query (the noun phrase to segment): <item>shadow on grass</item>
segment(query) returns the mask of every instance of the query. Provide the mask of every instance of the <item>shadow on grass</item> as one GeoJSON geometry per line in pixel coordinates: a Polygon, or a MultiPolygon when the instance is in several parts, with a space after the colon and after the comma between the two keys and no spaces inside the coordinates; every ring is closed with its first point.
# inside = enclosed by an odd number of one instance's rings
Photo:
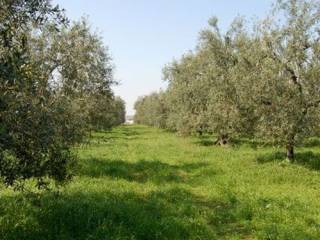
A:
{"type": "Polygon", "coordinates": [[[135,126],[123,126],[120,128],[115,128],[111,130],[101,131],[97,132],[90,137],[90,141],[92,145],[94,143],[98,144],[105,143],[110,143],[111,141],[118,140],[123,140],[128,141],[140,139],[147,139],[149,138],[145,137],[151,130],[147,128],[143,127],[135,126]]]}
{"type": "Polygon", "coordinates": [[[307,147],[319,147],[320,145],[320,139],[318,138],[312,138],[305,140],[303,144],[302,145],[302,146],[307,147]]]}
{"type": "Polygon", "coordinates": [[[199,136],[196,141],[194,141],[195,144],[201,146],[215,146],[215,137],[213,136],[205,135],[203,136],[199,136]]]}
{"type": "Polygon", "coordinates": [[[79,240],[90,239],[220,239],[224,236],[234,236],[249,235],[250,229],[243,224],[245,220],[250,220],[250,214],[238,214],[249,210],[234,198],[212,199],[201,198],[182,188],[172,188],[167,190],[151,192],[147,194],[139,194],[132,192],[92,192],[88,191],[67,193],[63,195],[57,195],[50,193],[28,197],[21,195],[13,197],[2,197],[0,204],[1,219],[0,224],[1,239],[6,240],[20,239],[29,240],[47,239],[45,240],[75,239],[79,240]]]}
{"type": "MultiPolygon", "coordinates": [[[[273,147],[275,144],[271,142],[261,140],[257,139],[244,138],[241,138],[237,139],[232,139],[232,143],[237,146],[246,145],[254,149],[257,149],[257,147],[273,147]]],[[[320,146],[320,139],[318,138],[308,138],[310,139],[306,139],[303,143],[297,146],[301,147],[305,147],[307,148],[312,147],[316,147],[320,146]]]]}
{"type": "MultiPolygon", "coordinates": [[[[151,161],[141,160],[137,162],[129,162],[121,160],[112,160],[93,158],[82,162],[82,164],[80,168],[79,175],[93,177],[99,177],[108,176],[116,178],[120,178],[125,179],[129,181],[134,181],[142,183],[144,182],[151,181],[155,183],[172,182],[186,182],[189,178],[189,174],[196,170],[207,167],[209,165],[206,163],[192,163],[180,165],[172,165],[158,161],[151,161]]],[[[210,172],[213,176],[217,173],[213,170],[210,172]]]]}
{"type": "MultiPolygon", "coordinates": [[[[320,155],[319,153],[315,153],[311,151],[305,151],[303,152],[297,152],[295,155],[295,159],[293,163],[296,164],[301,165],[313,170],[320,170],[320,155]]],[[[284,152],[278,152],[280,151],[258,156],[257,159],[258,163],[264,163],[276,161],[282,161],[286,159],[286,156],[284,152]]]]}
{"type": "MultiPolygon", "coordinates": [[[[245,145],[251,148],[256,149],[260,146],[266,147],[267,146],[272,146],[272,144],[267,142],[260,141],[252,139],[242,138],[237,138],[239,139],[234,138],[230,140],[231,141],[227,144],[230,146],[237,148],[241,146],[245,145]]],[[[204,135],[197,138],[197,139],[194,143],[201,146],[219,146],[217,145],[216,145],[217,137],[208,135],[204,135]]]]}
{"type": "MultiPolygon", "coordinates": [[[[266,141],[260,139],[241,137],[243,138],[233,138],[231,139],[229,144],[233,147],[237,148],[241,146],[247,146],[253,149],[257,149],[259,147],[273,147],[274,143],[266,141]]],[[[196,139],[193,143],[200,146],[216,146],[216,143],[217,137],[213,135],[211,135],[206,134],[201,136],[196,137],[196,139]]],[[[319,147],[320,145],[320,138],[314,137],[310,137],[312,138],[307,139],[302,143],[297,146],[302,147],[310,148],[315,147],[319,147]]]]}

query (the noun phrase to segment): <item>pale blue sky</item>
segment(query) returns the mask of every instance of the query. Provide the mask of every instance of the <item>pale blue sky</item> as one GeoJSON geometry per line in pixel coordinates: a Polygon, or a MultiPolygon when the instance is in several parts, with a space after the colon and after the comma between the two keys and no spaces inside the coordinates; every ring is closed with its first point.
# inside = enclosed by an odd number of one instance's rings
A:
{"type": "Polygon", "coordinates": [[[217,16],[222,30],[226,29],[231,22],[236,16],[241,15],[250,18],[265,16],[274,1],[270,0],[52,0],[67,10],[67,16],[72,20],[77,20],[84,16],[88,16],[93,29],[99,31],[110,50],[116,68],[115,77],[121,82],[120,86],[114,87],[115,93],[120,96],[126,101],[128,114],[134,114],[133,105],[138,96],[145,95],[166,86],[162,79],[162,68],[166,64],[196,46],[199,31],[207,26],[207,20],[212,16],[217,16]]]}

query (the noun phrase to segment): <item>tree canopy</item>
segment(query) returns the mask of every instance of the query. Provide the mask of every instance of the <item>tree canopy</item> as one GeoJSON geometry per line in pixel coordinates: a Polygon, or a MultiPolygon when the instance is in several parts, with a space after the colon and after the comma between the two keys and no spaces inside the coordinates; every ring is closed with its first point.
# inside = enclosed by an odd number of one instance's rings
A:
{"type": "Polygon", "coordinates": [[[38,187],[45,186],[49,178],[61,182],[71,178],[76,159],[70,148],[76,144],[80,143],[91,129],[109,128],[115,125],[123,123],[124,107],[124,102],[115,97],[110,86],[115,83],[113,76],[113,64],[107,49],[103,44],[99,36],[91,31],[86,20],[69,24],[64,12],[57,6],[53,6],[49,0],[33,0],[29,1],[21,0],[0,0],[0,143],[0,177],[8,185],[18,185],[28,179],[36,179],[38,187]]]}
{"type": "Polygon", "coordinates": [[[168,89],[162,93],[161,103],[163,111],[157,111],[157,116],[153,113],[160,103],[160,99],[155,98],[155,93],[138,100],[135,119],[139,123],[157,126],[158,119],[162,119],[161,127],[177,131],[182,134],[205,133],[218,135],[217,143],[226,145],[232,138],[241,137],[255,137],[286,147],[289,160],[294,160],[294,147],[306,137],[315,136],[319,131],[319,99],[320,83],[318,78],[320,69],[319,65],[320,13],[320,2],[309,0],[278,0],[267,18],[250,24],[243,18],[237,17],[226,32],[222,32],[218,26],[218,19],[214,17],[209,20],[209,27],[201,32],[196,50],[184,55],[180,60],[176,60],[166,66],[164,70],[164,78],[169,84],[168,89]]]}

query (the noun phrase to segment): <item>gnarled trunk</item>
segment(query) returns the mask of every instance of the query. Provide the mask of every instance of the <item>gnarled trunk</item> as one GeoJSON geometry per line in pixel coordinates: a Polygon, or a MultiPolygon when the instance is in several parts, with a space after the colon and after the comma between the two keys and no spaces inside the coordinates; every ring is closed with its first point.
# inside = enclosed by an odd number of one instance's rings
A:
{"type": "Polygon", "coordinates": [[[203,131],[201,130],[197,130],[198,137],[199,136],[203,136],[203,131]]]}
{"type": "Polygon", "coordinates": [[[221,134],[218,138],[215,143],[215,145],[224,146],[228,144],[229,142],[229,136],[226,134],[221,134]]]}
{"type": "Polygon", "coordinates": [[[291,162],[295,161],[294,160],[294,145],[292,143],[288,143],[290,144],[287,144],[287,159],[291,162]]]}
{"type": "Polygon", "coordinates": [[[287,159],[291,162],[295,161],[294,160],[294,156],[295,158],[294,154],[295,138],[295,134],[293,133],[292,132],[289,136],[287,143],[286,150],[287,148],[287,155],[286,153],[287,159]]]}

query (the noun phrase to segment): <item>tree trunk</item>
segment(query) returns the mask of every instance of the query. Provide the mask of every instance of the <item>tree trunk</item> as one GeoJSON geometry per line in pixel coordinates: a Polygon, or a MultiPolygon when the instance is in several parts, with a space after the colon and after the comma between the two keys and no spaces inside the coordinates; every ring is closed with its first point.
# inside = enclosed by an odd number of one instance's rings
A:
{"type": "Polygon", "coordinates": [[[295,158],[294,153],[295,139],[295,135],[293,132],[289,137],[287,143],[287,159],[291,162],[295,161],[294,160],[294,156],[295,158]]]}
{"type": "Polygon", "coordinates": [[[294,145],[292,144],[288,144],[287,147],[287,159],[291,162],[295,161],[294,160],[294,145]]]}
{"type": "Polygon", "coordinates": [[[219,136],[215,143],[215,145],[224,146],[228,144],[229,140],[229,139],[228,135],[224,134],[223,134],[219,136]]]}

